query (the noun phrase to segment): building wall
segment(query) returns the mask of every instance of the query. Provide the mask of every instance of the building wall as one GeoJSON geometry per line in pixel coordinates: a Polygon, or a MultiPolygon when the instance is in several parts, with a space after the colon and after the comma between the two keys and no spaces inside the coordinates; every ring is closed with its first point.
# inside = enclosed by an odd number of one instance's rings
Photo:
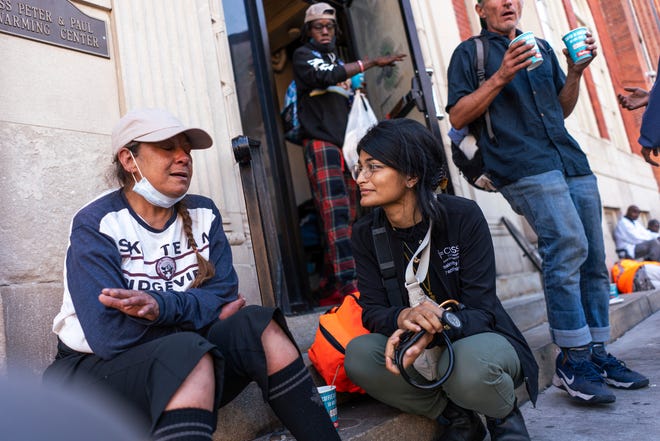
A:
{"type": "MultiPolygon", "coordinates": [[[[603,34],[601,47],[606,59],[615,92],[626,94],[624,87],[640,87],[647,90],[653,85],[660,54],[660,24],[658,16],[660,9],[657,2],[633,0],[622,2],[600,2],[593,0],[587,0],[593,15],[595,27],[603,34]]],[[[634,111],[621,113],[627,137],[627,143],[622,143],[624,149],[639,154],[641,147],[637,142],[643,110],[639,109],[634,111]]],[[[653,172],[660,189],[660,169],[654,168],[653,172]]]]}
{"type": "Polygon", "coordinates": [[[260,303],[260,299],[239,174],[230,146],[231,138],[241,133],[223,15],[219,2],[206,0],[94,0],[72,2],[84,13],[106,22],[110,59],[0,33],[0,52],[4,55],[0,67],[0,153],[3,215],[0,219],[0,238],[5,250],[0,256],[0,295],[4,325],[0,331],[0,370],[6,368],[10,373],[25,364],[37,374],[51,361],[55,347],[55,336],[49,332],[52,319],[59,309],[62,297],[62,265],[67,243],[70,220],[77,209],[104,190],[116,186],[107,179],[111,161],[110,132],[122,113],[133,107],[166,107],[187,123],[207,129],[214,139],[214,148],[194,153],[195,173],[191,191],[212,197],[220,208],[241,283],[240,289],[250,303],[260,303]]]}

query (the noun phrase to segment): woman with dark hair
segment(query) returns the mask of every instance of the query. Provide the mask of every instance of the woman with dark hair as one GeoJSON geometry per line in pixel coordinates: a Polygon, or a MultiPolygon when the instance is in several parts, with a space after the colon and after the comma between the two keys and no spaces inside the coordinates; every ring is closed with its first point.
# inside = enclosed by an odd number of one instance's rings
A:
{"type": "Polygon", "coordinates": [[[377,399],[405,411],[435,419],[445,426],[441,440],[481,440],[486,434],[477,412],[485,415],[491,439],[521,440],[529,439],[522,415],[517,406],[514,389],[524,383],[533,402],[536,398],[538,367],[524,338],[502,306],[496,294],[494,253],[488,225],[480,209],[473,201],[435,192],[444,177],[441,146],[424,126],[407,118],[380,122],[358,144],[359,161],[353,174],[360,188],[362,207],[378,207],[354,225],[352,238],[363,323],[372,333],[354,339],[347,347],[345,365],[349,378],[377,399]],[[441,387],[430,390],[418,389],[403,379],[394,361],[395,351],[405,331],[417,332],[425,330],[425,335],[405,352],[403,364],[411,377],[435,379],[443,374],[448,363],[448,355],[440,335],[443,331],[453,343],[455,362],[453,372],[441,387]],[[392,297],[382,278],[372,231],[381,227],[385,228],[395,266],[398,289],[392,297]],[[407,287],[407,270],[422,271],[417,251],[430,230],[430,253],[427,276],[419,282],[425,300],[411,308],[407,287]],[[435,347],[440,354],[439,362],[430,378],[417,369],[416,358],[435,347]],[[463,325],[459,328],[446,329],[440,319],[446,310],[439,305],[448,300],[455,300],[453,311],[463,325]]]}
{"type": "Polygon", "coordinates": [[[207,197],[187,194],[193,171],[191,150],[210,148],[213,140],[204,130],[186,127],[168,111],[157,109],[138,109],[124,115],[111,133],[116,174],[122,188],[107,192],[80,209],[73,219],[66,258],[63,305],[52,326],[59,339],[57,357],[44,374],[45,381],[81,388],[98,387],[116,394],[145,420],[154,440],[183,441],[210,440],[216,428],[217,409],[232,401],[251,381],[257,381],[264,399],[298,440],[335,440],[339,439],[279,309],[247,305],[238,291],[238,281],[218,207],[207,197]]]}

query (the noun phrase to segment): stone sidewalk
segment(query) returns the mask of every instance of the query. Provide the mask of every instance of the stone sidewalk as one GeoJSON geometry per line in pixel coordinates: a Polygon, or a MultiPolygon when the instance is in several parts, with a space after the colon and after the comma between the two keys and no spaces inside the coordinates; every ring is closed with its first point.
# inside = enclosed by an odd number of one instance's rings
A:
{"type": "Polygon", "coordinates": [[[620,359],[625,361],[629,367],[640,372],[649,377],[650,381],[649,387],[633,391],[613,389],[617,398],[615,403],[596,406],[586,406],[570,401],[566,392],[552,386],[541,393],[534,409],[529,401],[521,406],[532,441],[585,441],[589,440],[614,441],[639,441],[660,439],[660,391],[657,386],[660,381],[660,310],[635,326],[614,342],[608,345],[608,351],[620,359]]]}

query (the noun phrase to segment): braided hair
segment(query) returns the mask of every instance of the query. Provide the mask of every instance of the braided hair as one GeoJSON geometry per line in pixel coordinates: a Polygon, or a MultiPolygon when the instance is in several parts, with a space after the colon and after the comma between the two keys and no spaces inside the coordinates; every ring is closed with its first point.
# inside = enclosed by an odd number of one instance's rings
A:
{"type": "Polygon", "coordinates": [[[192,221],[188,210],[184,202],[185,199],[178,202],[175,206],[177,213],[183,219],[183,229],[188,241],[189,245],[195,252],[197,258],[198,268],[196,276],[191,285],[191,288],[195,288],[200,286],[215,275],[215,268],[208,260],[204,258],[198,250],[197,244],[193,236],[192,227],[192,221]]]}

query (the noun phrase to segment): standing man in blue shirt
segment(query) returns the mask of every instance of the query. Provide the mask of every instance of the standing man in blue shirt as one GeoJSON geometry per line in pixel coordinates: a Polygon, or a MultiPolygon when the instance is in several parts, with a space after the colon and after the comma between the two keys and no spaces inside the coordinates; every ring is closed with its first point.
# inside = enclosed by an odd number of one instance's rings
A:
{"type": "MultiPolygon", "coordinates": [[[[577,102],[581,75],[592,59],[576,66],[567,54],[568,73],[564,74],[554,53],[546,41],[538,39],[538,45],[544,61],[536,70],[528,71],[530,51],[534,46],[521,41],[509,46],[510,42],[522,32],[517,28],[522,12],[522,0],[478,0],[475,9],[483,24],[481,37],[487,39],[486,81],[479,87],[475,66],[475,42],[470,40],[461,43],[454,52],[448,71],[449,89],[447,109],[453,127],[460,129],[476,122],[489,109],[494,136],[491,140],[484,129],[477,136],[486,168],[494,184],[516,212],[524,216],[538,235],[539,251],[543,259],[543,275],[548,317],[552,339],[561,349],[556,361],[555,385],[566,390],[573,400],[590,403],[612,403],[616,398],[605,385],[631,389],[646,386],[649,379],[628,368],[605,350],[605,343],[610,339],[608,277],[603,239],[601,204],[596,179],[591,171],[585,154],[564,127],[564,119],[572,113],[577,102]]],[[[596,56],[595,40],[588,34],[588,49],[596,56]]]]}

